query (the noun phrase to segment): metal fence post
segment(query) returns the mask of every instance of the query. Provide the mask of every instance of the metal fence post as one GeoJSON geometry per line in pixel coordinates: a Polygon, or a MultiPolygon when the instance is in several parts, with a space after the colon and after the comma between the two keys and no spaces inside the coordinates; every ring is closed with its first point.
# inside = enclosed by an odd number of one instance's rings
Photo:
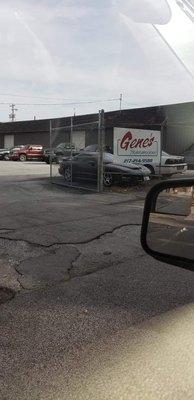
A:
{"type": "Polygon", "coordinates": [[[70,136],[70,143],[71,151],[70,149],[71,159],[71,187],[72,185],[72,176],[73,172],[72,163],[72,141],[73,127],[73,117],[71,117],[71,121],[70,136]]]}
{"type": "Polygon", "coordinates": [[[104,138],[105,134],[104,127],[104,110],[100,110],[99,113],[98,133],[98,144],[99,148],[98,165],[98,192],[102,192],[103,190],[103,161],[104,143],[104,138]]]}
{"type": "Polygon", "coordinates": [[[50,119],[49,130],[49,135],[50,149],[49,151],[50,155],[50,160],[49,158],[50,164],[50,179],[52,182],[52,122],[50,119]]]}
{"type": "Polygon", "coordinates": [[[164,129],[166,125],[167,121],[167,118],[165,118],[161,125],[161,129],[160,138],[161,143],[159,144],[161,144],[160,151],[160,158],[159,171],[159,175],[161,179],[161,175],[162,159],[163,144],[164,142],[164,129]]]}

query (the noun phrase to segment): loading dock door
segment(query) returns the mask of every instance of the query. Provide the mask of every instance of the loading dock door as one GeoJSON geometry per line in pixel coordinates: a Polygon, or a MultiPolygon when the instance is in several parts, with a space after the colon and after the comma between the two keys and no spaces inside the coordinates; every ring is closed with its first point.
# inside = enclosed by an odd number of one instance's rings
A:
{"type": "Polygon", "coordinates": [[[14,135],[4,135],[4,148],[9,148],[14,147],[14,135]]]}
{"type": "Polygon", "coordinates": [[[72,132],[72,143],[75,144],[77,150],[79,150],[85,148],[85,131],[79,131],[75,132],[72,132]]]}

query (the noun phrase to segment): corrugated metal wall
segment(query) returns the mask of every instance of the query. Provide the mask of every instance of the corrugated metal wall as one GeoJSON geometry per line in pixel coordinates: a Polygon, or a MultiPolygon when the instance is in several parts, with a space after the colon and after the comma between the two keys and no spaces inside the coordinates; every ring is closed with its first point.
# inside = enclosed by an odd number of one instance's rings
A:
{"type": "Polygon", "coordinates": [[[180,104],[175,105],[165,106],[164,109],[167,119],[167,128],[165,133],[164,144],[164,149],[171,154],[176,154],[178,155],[183,153],[190,145],[194,143],[194,102],[190,103],[180,104]]]}

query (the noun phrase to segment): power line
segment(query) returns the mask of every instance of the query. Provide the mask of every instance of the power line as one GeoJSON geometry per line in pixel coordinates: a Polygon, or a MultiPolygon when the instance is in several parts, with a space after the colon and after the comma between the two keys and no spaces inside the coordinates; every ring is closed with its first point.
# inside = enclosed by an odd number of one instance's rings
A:
{"type": "Polygon", "coordinates": [[[33,98],[44,99],[59,100],[70,100],[68,97],[68,99],[56,97],[43,96],[39,96],[23,95],[18,94],[6,93],[0,93],[0,96],[6,96],[27,98],[33,98]]]}
{"type": "MultiPolygon", "coordinates": [[[[58,97],[42,96],[38,96],[24,95],[8,93],[0,93],[0,96],[8,96],[17,97],[30,98],[47,99],[55,100],[68,101],[72,101],[72,99],[68,98],[58,97]]],[[[91,101],[98,101],[98,99],[94,99],[91,101]]],[[[102,98],[100,101],[104,101],[102,98]]],[[[117,98],[116,100],[118,100],[117,98]]],[[[81,99],[80,101],[82,101],[81,99]]],[[[106,99],[105,100],[106,102],[106,99]]]]}
{"type": "MultiPolygon", "coordinates": [[[[28,106],[68,106],[84,104],[92,104],[96,103],[109,102],[118,101],[121,99],[119,98],[114,98],[112,99],[97,100],[82,101],[76,102],[58,103],[21,103],[17,102],[17,105],[28,106]]],[[[10,104],[10,102],[0,102],[0,105],[6,105],[10,104]]]]}

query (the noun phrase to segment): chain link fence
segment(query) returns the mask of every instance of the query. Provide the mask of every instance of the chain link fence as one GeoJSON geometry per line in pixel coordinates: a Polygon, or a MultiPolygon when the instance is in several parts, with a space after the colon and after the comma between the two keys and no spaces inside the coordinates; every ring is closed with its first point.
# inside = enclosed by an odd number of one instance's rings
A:
{"type": "Polygon", "coordinates": [[[66,125],[59,120],[57,125],[56,121],[50,121],[50,147],[45,155],[46,161],[50,166],[50,180],[54,184],[75,188],[88,190],[97,192],[101,192],[106,188],[113,186],[112,190],[117,190],[116,187],[129,186],[141,186],[147,183],[153,177],[169,173],[169,166],[165,164],[166,160],[162,161],[163,133],[164,128],[162,124],[155,126],[153,131],[153,125],[140,123],[135,123],[122,121],[121,116],[116,127],[108,125],[107,117],[105,123],[104,110],[100,110],[98,114],[94,114],[86,117],[70,117],[66,119],[66,125]],[[106,144],[112,143],[111,148],[106,144]]]}
{"type": "Polygon", "coordinates": [[[103,189],[103,162],[104,140],[104,112],[102,109],[91,122],[76,124],[74,116],[70,118],[70,124],[66,126],[52,126],[52,120],[50,123],[50,147],[47,151],[46,160],[50,166],[50,179],[52,183],[69,187],[91,190],[97,192],[101,192],[103,189]]]}

